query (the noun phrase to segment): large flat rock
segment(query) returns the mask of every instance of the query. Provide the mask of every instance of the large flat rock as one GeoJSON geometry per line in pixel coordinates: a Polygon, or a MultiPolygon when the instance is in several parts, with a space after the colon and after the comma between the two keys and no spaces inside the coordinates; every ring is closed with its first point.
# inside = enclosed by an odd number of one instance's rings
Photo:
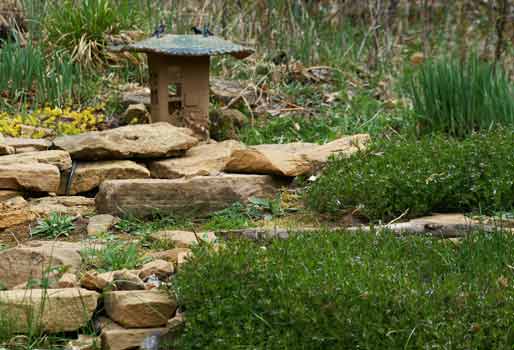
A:
{"type": "Polygon", "coordinates": [[[224,170],[231,173],[239,173],[270,174],[282,176],[293,177],[308,174],[325,165],[331,155],[343,155],[348,156],[364,148],[369,139],[369,135],[361,134],[341,138],[332,142],[322,145],[307,143],[273,144],[268,144],[239,149],[233,151],[228,161],[224,170]]]}
{"type": "Polygon", "coordinates": [[[103,331],[101,335],[102,343],[102,348],[105,350],[129,350],[146,348],[148,347],[143,347],[145,341],[151,337],[163,337],[167,335],[169,331],[169,327],[151,328],[127,329],[120,327],[119,328],[107,329],[103,331]]]}
{"type": "Polygon", "coordinates": [[[56,148],[68,151],[73,159],[88,160],[97,160],[143,158],[161,158],[180,155],[190,148],[197,144],[198,140],[192,136],[189,129],[175,127],[167,123],[153,123],[155,124],[135,125],[131,125],[99,132],[95,131],[73,136],[62,136],[55,139],[53,144],[56,148]]]}
{"type": "Polygon", "coordinates": [[[0,284],[7,288],[11,288],[21,284],[25,283],[31,279],[41,279],[49,274],[49,271],[54,267],[61,267],[65,268],[70,272],[74,272],[78,270],[81,263],[80,248],[80,244],[63,242],[31,242],[30,245],[23,245],[5,250],[0,252],[0,284]]]}
{"type": "Polygon", "coordinates": [[[82,162],[78,164],[73,177],[72,180],[69,192],[70,195],[90,191],[98,187],[104,180],[123,179],[150,178],[150,171],[144,166],[129,160],[116,160],[113,161],[82,162]]]}
{"type": "Polygon", "coordinates": [[[105,310],[108,316],[113,320],[124,327],[131,328],[145,328],[165,326],[174,313],[177,307],[176,300],[170,296],[167,292],[155,290],[143,290],[141,291],[120,291],[104,293],[104,300],[105,310]]]}
{"type": "Polygon", "coordinates": [[[40,329],[45,332],[52,333],[74,331],[86,325],[91,318],[93,313],[97,306],[97,302],[100,295],[96,292],[83,289],[73,288],[66,288],[64,289],[49,289],[47,290],[39,289],[0,291],[0,313],[6,317],[13,331],[17,333],[26,333],[40,329]]]}
{"type": "Polygon", "coordinates": [[[234,150],[244,148],[244,145],[237,141],[232,140],[229,140],[218,143],[213,143],[198,145],[187,151],[184,157],[168,159],[153,161],[148,164],[153,178],[172,179],[183,177],[203,176],[216,175],[221,173],[234,150]]]}
{"type": "Polygon", "coordinates": [[[18,164],[22,163],[26,164],[35,163],[41,163],[53,165],[59,168],[59,170],[63,171],[71,168],[72,163],[70,155],[66,152],[61,150],[49,150],[47,151],[41,151],[29,152],[11,155],[4,156],[0,157],[0,164],[18,164]]]}
{"type": "Polygon", "coordinates": [[[171,213],[179,215],[196,216],[204,216],[228,207],[236,202],[246,203],[250,197],[273,198],[283,183],[267,175],[227,175],[220,176],[202,176],[172,180],[164,179],[118,180],[104,181],[95,199],[97,212],[118,215],[132,214],[138,216],[148,216],[158,211],[162,213],[171,213]]]}
{"type": "Polygon", "coordinates": [[[57,192],[59,188],[60,178],[60,173],[58,168],[53,165],[41,163],[14,163],[12,164],[0,164],[0,189],[7,189],[28,191],[41,192],[57,192]]]}

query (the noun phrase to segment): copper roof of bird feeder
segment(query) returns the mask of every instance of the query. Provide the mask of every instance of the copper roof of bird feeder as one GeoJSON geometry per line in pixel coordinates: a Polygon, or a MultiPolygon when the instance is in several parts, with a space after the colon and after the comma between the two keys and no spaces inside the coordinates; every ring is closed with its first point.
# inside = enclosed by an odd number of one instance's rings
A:
{"type": "Polygon", "coordinates": [[[245,47],[220,38],[215,36],[191,35],[185,35],[167,34],[160,37],[152,37],[136,43],[130,44],[115,48],[116,51],[129,51],[162,54],[172,56],[210,56],[228,54],[240,59],[244,58],[250,55],[255,51],[251,48],[245,47]]]}

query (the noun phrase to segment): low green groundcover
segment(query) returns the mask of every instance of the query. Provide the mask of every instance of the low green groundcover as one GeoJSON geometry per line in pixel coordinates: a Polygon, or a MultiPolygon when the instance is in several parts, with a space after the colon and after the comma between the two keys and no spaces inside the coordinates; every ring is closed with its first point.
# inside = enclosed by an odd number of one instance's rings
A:
{"type": "Polygon", "coordinates": [[[459,243],[427,238],[398,238],[386,233],[323,233],[298,236],[284,241],[274,241],[265,246],[249,241],[231,241],[219,253],[201,246],[195,252],[196,257],[181,270],[174,282],[181,306],[186,310],[187,324],[185,332],[176,345],[178,349],[511,349],[514,342],[514,236],[509,233],[474,233],[459,243]]]}
{"type": "Polygon", "coordinates": [[[390,220],[399,216],[412,217],[428,214],[435,211],[475,211],[488,214],[497,211],[511,210],[514,203],[514,135],[511,131],[499,130],[492,132],[474,135],[462,140],[452,139],[442,136],[428,136],[418,140],[407,140],[400,138],[388,141],[378,141],[367,150],[359,153],[349,159],[342,158],[333,160],[321,176],[307,192],[306,199],[310,207],[323,212],[336,212],[343,208],[358,208],[360,213],[365,215],[372,220],[390,220]]]}

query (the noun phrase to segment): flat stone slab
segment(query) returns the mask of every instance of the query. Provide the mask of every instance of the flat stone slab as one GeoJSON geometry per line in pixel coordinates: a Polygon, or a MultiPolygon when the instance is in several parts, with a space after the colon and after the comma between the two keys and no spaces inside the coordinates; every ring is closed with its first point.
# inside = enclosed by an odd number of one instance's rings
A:
{"type": "Polygon", "coordinates": [[[96,292],[83,289],[73,288],[68,288],[64,289],[49,289],[47,290],[39,289],[0,291],[0,314],[6,315],[14,332],[19,333],[27,333],[31,330],[37,330],[37,327],[46,332],[51,333],[74,331],[86,325],[91,318],[97,306],[97,302],[100,295],[96,292]]]}
{"type": "Polygon", "coordinates": [[[148,165],[153,178],[172,179],[183,177],[218,175],[223,170],[233,151],[237,149],[241,149],[246,147],[238,141],[230,140],[221,142],[198,145],[188,150],[184,157],[160,160],[151,162],[148,165]]]}
{"type": "Polygon", "coordinates": [[[56,196],[52,197],[33,198],[29,202],[30,206],[33,213],[40,217],[45,217],[54,212],[64,215],[75,216],[84,216],[95,211],[95,200],[91,198],[79,196],[56,196]]]}
{"type": "Polygon", "coordinates": [[[71,168],[72,163],[70,155],[66,152],[61,150],[50,150],[46,151],[41,151],[29,152],[5,156],[0,157],[0,164],[9,164],[32,163],[41,163],[48,164],[56,166],[59,170],[63,171],[71,168]]]}
{"type": "Polygon", "coordinates": [[[82,162],[78,164],[73,177],[72,178],[69,194],[71,195],[90,191],[98,187],[104,180],[123,179],[150,178],[150,171],[144,166],[129,160],[116,160],[114,161],[82,162]]]}
{"type": "Polygon", "coordinates": [[[105,310],[108,316],[123,327],[132,328],[147,328],[165,326],[174,313],[177,307],[176,300],[164,291],[145,290],[141,291],[120,291],[104,293],[104,300],[105,310]]]}
{"type": "Polygon", "coordinates": [[[15,149],[15,153],[21,153],[37,151],[42,151],[47,150],[52,146],[52,142],[45,139],[20,138],[12,137],[5,137],[3,144],[7,145],[15,149]]]}
{"type": "Polygon", "coordinates": [[[116,329],[107,329],[103,331],[101,335],[102,343],[102,348],[105,350],[129,350],[142,348],[146,339],[153,336],[162,337],[169,333],[169,328],[165,327],[155,328],[126,329],[121,327],[116,329]]]}
{"type": "Polygon", "coordinates": [[[291,177],[306,175],[325,165],[331,155],[343,155],[348,156],[364,148],[369,140],[369,135],[360,134],[341,138],[332,142],[322,145],[307,143],[273,144],[267,144],[234,150],[231,155],[224,170],[231,173],[241,173],[268,174],[291,177]]]}
{"type": "Polygon", "coordinates": [[[227,175],[220,176],[201,176],[174,180],[160,179],[125,180],[113,180],[103,182],[97,195],[95,201],[98,213],[109,213],[117,216],[130,214],[138,216],[147,216],[157,212],[193,216],[204,216],[228,207],[236,202],[246,203],[250,197],[267,198],[273,198],[284,183],[266,175],[227,175]]]}
{"type": "Polygon", "coordinates": [[[107,214],[102,214],[100,215],[96,215],[91,217],[88,222],[87,231],[88,235],[93,236],[103,233],[107,233],[118,220],[117,218],[111,215],[107,214]]]}
{"type": "Polygon", "coordinates": [[[135,125],[131,125],[103,131],[98,131],[90,132],[78,135],[57,137],[54,141],[54,147],[67,151],[71,154],[72,159],[87,160],[104,160],[121,159],[144,158],[162,158],[181,155],[187,150],[197,144],[198,140],[190,134],[193,133],[188,129],[175,127],[168,123],[152,123],[154,124],[135,125]]]}
{"type": "Polygon", "coordinates": [[[0,189],[5,189],[40,192],[57,192],[60,184],[60,173],[58,168],[53,165],[41,163],[15,163],[13,164],[0,164],[0,189]]]}

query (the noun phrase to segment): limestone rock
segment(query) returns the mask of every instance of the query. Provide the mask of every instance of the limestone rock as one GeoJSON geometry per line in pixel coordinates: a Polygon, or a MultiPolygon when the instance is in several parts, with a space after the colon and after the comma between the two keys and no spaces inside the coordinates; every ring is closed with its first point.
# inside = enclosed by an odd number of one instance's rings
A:
{"type": "Polygon", "coordinates": [[[48,164],[56,166],[59,170],[63,171],[71,168],[72,163],[70,155],[67,152],[58,150],[50,150],[44,151],[29,152],[7,156],[0,157],[0,164],[8,164],[31,163],[41,163],[48,164]]]}
{"type": "Polygon", "coordinates": [[[51,138],[56,136],[56,132],[53,130],[48,128],[38,127],[27,125],[21,125],[20,128],[20,136],[23,138],[51,138]]]}
{"type": "Polygon", "coordinates": [[[146,328],[164,326],[175,312],[177,306],[176,301],[165,292],[152,290],[147,290],[143,291],[121,291],[105,293],[104,298],[105,309],[108,316],[113,320],[123,326],[129,328],[146,328]]]}
{"type": "Polygon", "coordinates": [[[178,248],[189,248],[194,245],[198,244],[198,240],[199,239],[209,243],[213,243],[216,239],[216,235],[212,232],[203,232],[198,234],[198,238],[194,232],[173,230],[164,230],[162,231],[158,231],[151,235],[152,238],[156,240],[167,240],[172,242],[178,248]]]}
{"type": "Polygon", "coordinates": [[[24,245],[4,250],[0,252],[0,283],[8,288],[16,286],[26,282],[30,279],[41,279],[48,274],[52,267],[60,267],[67,268],[69,272],[74,272],[78,270],[81,263],[80,248],[80,244],[64,242],[56,242],[34,241],[28,245],[24,245]]]}
{"type": "Polygon", "coordinates": [[[101,213],[110,213],[114,215],[128,215],[145,216],[150,215],[157,210],[163,212],[171,212],[177,215],[207,215],[230,206],[236,202],[246,203],[250,197],[273,198],[283,183],[269,176],[261,175],[224,175],[222,176],[202,176],[185,179],[168,180],[164,179],[118,180],[105,181],[101,186],[95,200],[97,211],[101,213]]]}
{"type": "Polygon", "coordinates": [[[192,256],[192,252],[190,251],[188,252],[179,252],[177,255],[177,270],[179,270],[183,264],[187,262],[192,256]]]}
{"type": "Polygon", "coordinates": [[[100,291],[105,290],[127,291],[136,290],[145,290],[145,283],[137,276],[139,272],[134,272],[127,270],[117,270],[119,271],[114,271],[102,273],[91,271],[86,272],[82,277],[80,282],[81,286],[87,289],[100,291]]]}
{"type": "Polygon", "coordinates": [[[59,279],[57,282],[57,287],[60,288],[74,288],[79,287],[80,284],[76,275],[72,273],[64,273],[59,279]]]}
{"type": "Polygon", "coordinates": [[[30,210],[28,204],[23,197],[19,196],[13,198],[5,200],[0,202],[0,230],[4,229],[27,222],[34,220],[35,218],[34,214],[30,210]]]}
{"type": "Polygon", "coordinates": [[[244,149],[236,150],[233,152],[225,168],[226,172],[241,173],[264,174],[269,174],[294,177],[307,173],[311,168],[311,163],[300,153],[306,150],[314,148],[315,144],[303,143],[291,143],[293,144],[260,145],[244,149]]]}
{"type": "Polygon", "coordinates": [[[198,140],[190,135],[190,130],[175,127],[167,123],[154,123],[143,125],[131,125],[103,131],[98,131],[90,132],[79,135],[58,137],[54,141],[54,146],[69,152],[73,159],[90,160],[115,159],[146,158],[159,158],[180,155],[190,148],[197,144],[198,140]]]}
{"type": "Polygon", "coordinates": [[[236,141],[230,140],[214,144],[210,143],[196,146],[187,151],[184,157],[154,161],[149,163],[149,167],[153,178],[171,179],[183,177],[218,175],[224,168],[230,156],[234,150],[244,148],[244,145],[236,141]]]}
{"type": "Polygon", "coordinates": [[[150,172],[146,167],[135,162],[127,160],[120,160],[116,161],[83,162],[78,164],[71,182],[69,194],[73,195],[74,194],[85,192],[95,189],[105,180],[120,179],[127,179],[146,178],[150,177],[150,172]]]}
{"type": "Polygon", "coordinates": [[[3,201],[11,199],[22,195],[21,192],[12,190],[0,190],[0,201],[3,201]]]}
{"type": "Polygon", "coordinates": [[[344,137],[324,145],[319,145],[307,143],[274,144],[260,145],[233,151],[224,171],[236,173],[271,174],[276,175],[292,177],[308,174],[325,165],[331,155],[343,155],[348,156],[364,148],[370,139],[368,134],[360,134],[351,136],[344,137]]]}
{"type": "Polygon", "coordinates": [[[60,181],[60,176],[59,169],[55,166],[49,164],[37,163],[31,163],[27,164],[21,163],[13,163],[11,164],[0,164],[0,189],[24,190],[38,192],[57,192],[60,181]]]}
{"type": "Polygon", "coordinates": [[[93,313],[97,306],[99,294],[95,292],[76,288],[68,288],[64,289],[50,289],[46,290],[40,289],[0,291],[0,313],[4,315],[9,315],[11,325],[16,333],[28,333],[31,324],[39,325],[41,329],[49,333],[53,333],[70,331],[74,331],[84,326],[91,318],[93,313]]]}
{"type": "Polygon", "coordinates": [[[102,346],[104,350],[127,350],[140,349],[142,346],[146,338],[152,336],[165,336],[168,332],[168,327],[162,327],[160,328],[127,329],[111,329],[103,331],[101,335],[102,341],[102,346]]]}
{"type": "Polygon", "coordinates": [[[173,264],[169,262],[164,260],[158,259],[145,264],[143,266],[140,270],[139,274],[139,278],[144,280],[150,276],[153,275],[157,276],[160,280],[165,280],[172,275],[174,271],[173,264]]]}
{"type": "Polygon", "coordinates": [[[116,222],[117,218],[111,215],[107,214],[98,215],[92,216],[89,220],[87,228],[87,232],[89,236],[94,236],[99,234],[108,232],[111,228],[116,222]]]}
{"type": "Polygon", "coordinates": [[[94,199],[80,196],[58,196],[54,197],[44,197],[30,200],[29,202],[31,209],[37,216],[44,217],[49,215],[53,212],[65,215],[76,216],[83,216],[91,213],[95,211],[94,199]]]}
{"type": "Polygon", "coordinates": [[[16,153],[21,153],[48,150],[53,143],[45,139],[18,138],[12,137],[5,137],[4,141],[3,143],[14,148],[16,153]]]}
{"type": "Polygon", "coordinates": [[[174,248],[168,250],[157,252],[152,252],[147,255],[150,257],[156,259],[160,259],[168,261],[176,265],[178,261],[178,257],[179,253],[191,253],[191,249],[187,248],[174,248]]]}
{"type": "Polygon", "coordinates": [[[343,137],[329,143],[309,149],[304,152],[305,157],[312,163],[314,167],[318,168],[325,165],[331,155],[335,155],[348,157],[357,151],[365,149],[367,144],[371,141],[369,134],[357,134],[355,135],[343,137]]]}

